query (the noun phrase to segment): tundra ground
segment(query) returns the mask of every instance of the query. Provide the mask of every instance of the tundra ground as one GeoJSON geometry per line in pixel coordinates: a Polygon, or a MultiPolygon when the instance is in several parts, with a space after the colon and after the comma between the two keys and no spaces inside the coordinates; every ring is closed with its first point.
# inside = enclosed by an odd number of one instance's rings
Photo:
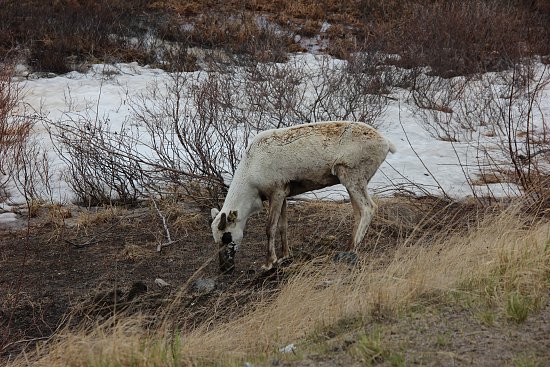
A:
{"type": "MultiPolygon", "coordinates": [[[[0,242],[1,252],[0,295],[3,349],[2,361],[22,364],[22,353],[32,359],[36,347],[47,346],[62,334],[83,332],[118,317],[122,320],[138,319],[149,331],[167,328],[191,335],[198,330],[223,328],[248,315],[253,318],[259,308],[277,306],[310,265],[327,268],[333,267],[332,256],[343,249],[351,234],[352,215],[350,203],[298,202],[289,206],[289,220],[294,256],[292,262],[266,274],[259,270],[265,251],[264,213],[251,218],[244,242],[238,254],[235,274],[222,275],[218,273],[216,250],[212,242],[207,211],[181,204],[166,203],[161,207],[174,243],[157,252],[157,244],[166,242],[161,219],[153,208],[120,209],[116,208],[86,209],[62,207],[40,207],[31,219],[28,235],[26,228],[3,228],[0,242]],[[207,279],[215,282],[215,289],[196,289],[196,279],[207,279]],[[155,282],[158,277],[170,285],[161,288],[155,282]]],[[[550,275],[540,291],[508,296],[502,305],[493,293],[500,285],[483,285],[483,292],[450,289],[417,294],[403,307],[391,307],[383,300],[375,301],[367,314],[322,323],[297,341],[299,346],[289,354],[265,351],[259,356],[246,350],[240,357],[202,362],[198,365],[237,364],[248,358],[258,365],[277,363],[284,365],[494,365],[541,366],[550,363],[550,309],[547,304],[550,275]]],[[[393,198],[379,200],[380,207],[362,247],[358,252],[361,266],[372,267],[372,273],[394,266],[396,256],[417,239],[425,245],[427,256],[447,251],[440,232],[450,237],[476,231],[484,214],[502,210],[496,206],[482,210],[473,203],[454,203],[432,198],[393,198]]],[[[331,287],[333,274],[317,279],[315,274],[307,288],[299,291],[305,297],[317,287],[331,287]]],[[[423,270],[430,276],[438,276],[439,268],[423,270]]],[[[170,359],[172,365],[188,365],[184,360],[170,359]]],[[[355,271],[342,264],[345,274],[355,271]]],[[[342,299],[351,291],[342,289],[342,299]]],[[[295,315],[288,314],[289,323],[295,315]]]]}

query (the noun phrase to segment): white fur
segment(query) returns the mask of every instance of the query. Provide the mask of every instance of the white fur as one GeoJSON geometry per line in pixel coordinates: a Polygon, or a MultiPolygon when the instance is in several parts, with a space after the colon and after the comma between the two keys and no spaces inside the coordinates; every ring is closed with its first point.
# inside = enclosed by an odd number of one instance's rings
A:
{"type": "Polygon", "coordinates": [[[340,183],[348,190],[353,208],[355,220],[352,239],[347,251],[354,249],[362,240],[376,208],[375,204],[367,193],[367,184],[386,157],[387,153],[396,151],[395,146],[381,135],[373,128],[361,122],[339,122],[322,122],[264,131],[260,133],[251,141],[237,168],[221,211],[212,210],[212,232],[216,243],[220,243],[223,233],[230,232],[234,243],[240,244],[247,219],[253,214],[262,209],[262,200],[269,200],[267,231],[268,242],[266,262],[264,268],[269,269],[278,261],[275,251],[275,237],[278,231],[281,237],[283,258],[290,255],[287,236],[286,197],[340,183]],[[222,212],[227,215],[231,212],[237,212],[236,220],[229,221],[224,229],[218,229],[222,212]]]}

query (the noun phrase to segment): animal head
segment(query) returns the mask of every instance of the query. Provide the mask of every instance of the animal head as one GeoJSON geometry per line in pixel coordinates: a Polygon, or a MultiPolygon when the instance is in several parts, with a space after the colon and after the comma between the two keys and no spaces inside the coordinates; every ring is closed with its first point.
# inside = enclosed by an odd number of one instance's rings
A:
{"type": "Polygon", "coordinates": [[[234,258],[236,251],[242,240],[243,234],[242,226],[238,225],[239,220],[237,211],[228,211],[230,213],[220,212],[216,209],[212,209],[211,213],[213,220],[211,227],[214,240],[219,247],[219,264],[221,272],[229,272],[234,270],[234,258]]]}

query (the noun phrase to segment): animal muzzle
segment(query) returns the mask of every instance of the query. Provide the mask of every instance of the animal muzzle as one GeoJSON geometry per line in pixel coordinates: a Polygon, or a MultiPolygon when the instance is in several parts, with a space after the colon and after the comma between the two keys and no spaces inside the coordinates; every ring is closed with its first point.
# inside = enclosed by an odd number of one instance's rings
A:
{"type": "Polygon", "coordinates": [[[231,233],[227,232],[223,235],[219,250],[219,266],[220,272],[225,273],[230,273],[234,271],[235,267],[235,256],[238,246],[232,239],[231,233]]]}

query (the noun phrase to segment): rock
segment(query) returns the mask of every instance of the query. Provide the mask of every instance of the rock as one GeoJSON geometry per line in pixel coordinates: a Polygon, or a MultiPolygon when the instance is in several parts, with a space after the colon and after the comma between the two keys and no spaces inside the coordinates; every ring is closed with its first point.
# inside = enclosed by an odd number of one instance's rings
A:
{"type": "Polygon", "coordinates": [[[296,348],[294,344],[292,343],[286,346],[279,349],[279,352],[284,353],[295,353],[296,348]]]}
{"type": "Polygon", "coordinates": [[[198,279],[192,283],[191,288],[192,291],[196,293],[205,294],[212,292],[216,287],[216,281],[212,279],[206,278],[204,279],[198,279]]]}
{"type": "Polygon", "coordinates": [[[141,281],[137,281],[132,284],[127,296],[127,301],[130,301],[134,299],[140,295],[146,293],[148,289],[147,285],[143,282],[141,281]]]}
{"type": "Polygon", "coordinates": [[[353,266],[357,265],[358,259],[358,257],[356,253],[352,252],[340,252],[333,256],[332,261],[335,263],[343,263],[348,265],[352,267],[353,266]]]}
{"type": "Polygon", "coordinates": [[[171,285],[165,281],[164,280],[160,278],[156,278],[154,281],[157,286],[161,288],[163,288],[171,285]]]}

